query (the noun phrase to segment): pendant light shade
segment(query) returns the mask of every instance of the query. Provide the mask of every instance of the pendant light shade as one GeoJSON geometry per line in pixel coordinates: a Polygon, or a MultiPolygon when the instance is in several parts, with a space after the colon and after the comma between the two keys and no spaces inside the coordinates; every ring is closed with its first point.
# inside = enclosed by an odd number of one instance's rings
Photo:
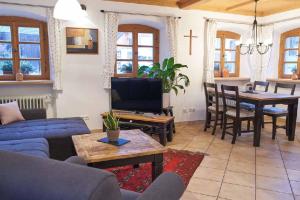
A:
{"type": "Polygon", "coordinates": [[[83,12],[81,6],[77,0],[58,0],[54,8],[54,18],[62,20],[72,20],[77,19],[81,17],[85,17],[83,16],[83,12]]]}

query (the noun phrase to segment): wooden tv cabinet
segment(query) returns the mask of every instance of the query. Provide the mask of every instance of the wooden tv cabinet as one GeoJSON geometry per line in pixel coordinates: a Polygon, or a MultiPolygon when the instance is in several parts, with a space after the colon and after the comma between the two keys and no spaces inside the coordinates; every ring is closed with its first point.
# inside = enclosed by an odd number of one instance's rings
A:
{"type": "MultiPolygon", "coordinates": [[[[175,117],[171,116],[147,116],[139,114],[136,114],[124,112],[114,112],[119,119],[120,121],[121,130],[123,125],[129,127],[137,128],[138,126],[143,127],[143,126],[150,127],[155,130],[155,133],[159,134],[160,143],[165,146],[167,144],[167,140],[171,142],[173,138],[174,126],[174,121],[175,117]]],[[[108,113],[107,112],[102,114],[101,113],[102,119],[106,117],[108,113]]],[[[107,131],[104,125],[103,126],[103,131],[107,131]]]]}

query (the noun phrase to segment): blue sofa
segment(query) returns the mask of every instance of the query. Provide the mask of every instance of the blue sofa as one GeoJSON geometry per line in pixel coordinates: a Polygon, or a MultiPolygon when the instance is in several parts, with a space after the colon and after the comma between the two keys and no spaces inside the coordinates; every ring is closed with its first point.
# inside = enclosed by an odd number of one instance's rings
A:
{"type": "Polygon", "coordinates": [[[47,156],[47,155],[54,159],[60,160],[64,160],[71,156],[76,155],[74,147],[71,136],[74,135],[86,134],[90,133],[90,131],[82,118],[73,118],[51,119],[46,119],[46,110],[41,109],[37,110],[21,110],[22,113],[26,121],[21,121],[6,125],[0,125],[0,149],[4,150],[8,150],[18,152],[27,152],[27,154],[40,156],[42,155],[47,156]],[[44,143],[47,142],[47,145],[44,143]]]}
{"type": "Polygon", "coordinates": [[[142,194],[124,190],[120,190],[118,182],[114,174],[106,171],[90,167],[82,166],[85,164],[77,157],[72,157],[65,162],[41,158],[18,154],[11,152],[0,151],[0,199],[3,200],[179,200],[184,191],[185,187],[181,178],[177,175],[173,173],[165,173],[159,176],[142,194]]]}

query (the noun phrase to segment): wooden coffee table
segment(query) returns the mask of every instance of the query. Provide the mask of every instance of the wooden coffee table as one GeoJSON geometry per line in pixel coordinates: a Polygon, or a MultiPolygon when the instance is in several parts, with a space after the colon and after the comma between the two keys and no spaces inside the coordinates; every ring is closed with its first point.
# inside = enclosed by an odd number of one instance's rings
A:
{"type": "Polygon", "coordinates": [[[77,135],[71,136],[78,156],[82,158],[87,162],[89,166],[100,168],[102,169],[120,166],[131,165],[135,166],[143,163],[152,162],[152,180],[158,177],[163,171],[163,154],[166,149],[162,145],[146,134],[139,130],[130,130],[126,131],[121,131],[120,138],[129,139],[131,142],[119,147],[109,144],[102,143],[97,141],[102,138],[106,137],[106,133],[97,133],[82,135],[77,135]]]}

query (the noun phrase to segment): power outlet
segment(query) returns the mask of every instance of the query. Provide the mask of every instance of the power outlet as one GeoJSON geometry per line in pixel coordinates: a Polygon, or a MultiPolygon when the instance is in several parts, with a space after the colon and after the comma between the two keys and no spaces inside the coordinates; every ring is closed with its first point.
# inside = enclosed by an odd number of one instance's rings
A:
{"type": "Polygon", "coordinates": [[[196,111],[196,109],[195,108],[191,108],[190,107],[189,112],[193,112],[192,113],[196,111]]]}
{"type": "Polygon", "coordinates": [[[183,108],[183,113],[188,113],[188,109],[187,108],[183,108]]]}

